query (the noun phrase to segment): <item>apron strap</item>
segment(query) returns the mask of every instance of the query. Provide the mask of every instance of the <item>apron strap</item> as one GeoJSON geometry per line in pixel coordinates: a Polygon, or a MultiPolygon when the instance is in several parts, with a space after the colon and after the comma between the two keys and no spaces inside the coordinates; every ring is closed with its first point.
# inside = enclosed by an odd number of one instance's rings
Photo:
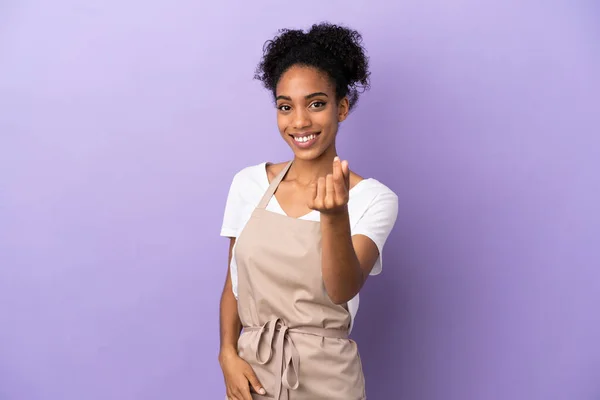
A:
{"type": "Polygon", "coordinates": [[[265,209],[275,192],[277,188],[285,176],[289,169],[292,164],[293,160],[292,159],[281,171],[273,180],[270,184],[267,190],[264,194],[262,198],[257,207],[259,209],[265,209]]]}

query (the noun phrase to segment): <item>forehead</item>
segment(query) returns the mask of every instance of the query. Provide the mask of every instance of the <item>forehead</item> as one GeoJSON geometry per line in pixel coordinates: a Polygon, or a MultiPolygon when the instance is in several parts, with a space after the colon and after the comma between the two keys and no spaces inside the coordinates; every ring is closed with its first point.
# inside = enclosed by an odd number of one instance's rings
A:
{"type": "Polygon", "coordinates": [[[316,92],[324,92],[328,94],[333,92],[333,87],[326,74],[312,67],[297,66],[293,66],[284,73],[279,80],[276,89],[276,95],[302,96],[316,92]]]}

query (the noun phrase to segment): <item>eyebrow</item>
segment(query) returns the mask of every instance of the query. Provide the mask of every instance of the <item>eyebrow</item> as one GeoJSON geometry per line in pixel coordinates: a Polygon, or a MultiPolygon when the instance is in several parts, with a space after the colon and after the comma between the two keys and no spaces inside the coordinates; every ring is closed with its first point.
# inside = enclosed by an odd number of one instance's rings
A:
{"type": "MultiPolygon", "coordinates": [[[[306,100],[319,96],[329,97],[328,96],[326,93],[322,92],[316,92],[305,96],[305,99],[308,99],[306,100]]],[[[283,100],[292,101],[291,97],[287,96],[279,95],[281,96],[277,96],[276,100],[283,100]]]]}

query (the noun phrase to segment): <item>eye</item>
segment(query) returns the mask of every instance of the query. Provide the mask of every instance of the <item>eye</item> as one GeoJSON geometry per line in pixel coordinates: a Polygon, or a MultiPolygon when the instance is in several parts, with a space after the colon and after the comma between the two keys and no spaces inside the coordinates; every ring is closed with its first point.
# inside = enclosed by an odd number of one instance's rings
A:
{"type": "Polygon", "coordinates": [[[277,110],[283,111],[285,112],[290,111],[291,107],[288,105],[281,105],[277,107],[279,109],[277,110]]]}
{"type": "Polygon", "coordinates": [[[326,104],[325,102],[319,101],[315,101],[309,106],[312,108],[323,108],[326,104]]]}

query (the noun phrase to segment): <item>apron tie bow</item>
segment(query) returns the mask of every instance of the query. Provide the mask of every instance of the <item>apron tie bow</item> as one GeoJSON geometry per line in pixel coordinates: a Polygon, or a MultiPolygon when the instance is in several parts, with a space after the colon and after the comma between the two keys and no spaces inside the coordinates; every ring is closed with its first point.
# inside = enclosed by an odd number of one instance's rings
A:
{"type": "Polygon", "coordinates": [[[296,390],[299,385],[299,362],[300,358],[299,353],[289,334],[292,330],[279,318],[268,321],[259,328],[246,328],[247,331],[259,331],[253,346],[255,353],[255,358],[259,364],[263,365],[269,362],[275,353],[275,358],[272,366],[273,376],[280,377],[279,382],[276,386],[275,400],[288,400],[288,391],[282,389],[296,390]],[[268,353],[266,357],[262,358],[260,352],[261,344],[268,346],[268,353]],[[276,342],[275,340],[275,331],[279,331],[276,342]]]}
{"type": "Polygon", "coordinates": [[[348,334],[346,330],[328,329],[315,327],[289,328],[281,318],[276,318],[268,321],[259,327],[247,327],[243,329],[250,332],[257,331],[256,339],[251,345],[255,353],[255,358],[259,365],[264,365],[270,362],[275,355],[272,366],[272,376],[277,378],[274,397],[275,400],[289,400],[289,395],[288,390],[295,390],[299,387],[300,383],[299,369],[300,357],[299,353],[291,337],[290,333],[296,333],[313,335],[323,337],[346,339],[348,334]],[[263,358],[260,351],[262,345],[268,346],[268,354],[263,358]],[[279,332],[276,339],[275,332],[279,332]]]}

